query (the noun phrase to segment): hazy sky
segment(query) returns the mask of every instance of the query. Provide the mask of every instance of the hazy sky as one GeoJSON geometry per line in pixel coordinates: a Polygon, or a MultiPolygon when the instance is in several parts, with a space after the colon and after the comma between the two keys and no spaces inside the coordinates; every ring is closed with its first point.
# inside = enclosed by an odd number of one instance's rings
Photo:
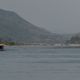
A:
{"type": "Polygon", "coordinates": [[[40,27],[43,27],[53,32],[60,33],[67,33],[80,32],[80,0],[0,0],[0,8],[3,9],[11,10],[16,12],[25,19],[36,25],[40,27]]]}

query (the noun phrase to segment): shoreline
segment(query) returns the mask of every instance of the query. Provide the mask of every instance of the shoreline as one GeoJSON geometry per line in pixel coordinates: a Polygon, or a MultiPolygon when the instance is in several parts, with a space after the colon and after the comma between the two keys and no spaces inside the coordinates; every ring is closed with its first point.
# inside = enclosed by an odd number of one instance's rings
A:
{"type": "MultiPolygon", "coordinates": [[[[11,45],[11,46],[16,47],[20,47],[33,48],[52,48],[54,49],[61,48],[59,49],[64,48],[80,48],[80,46],[52,46],[48,45],[50,46],[37,45],[11,45]]],[[[10,45],[7,45],[3,47],[8,47],[9,46],[10,47],[10,45]]]]}

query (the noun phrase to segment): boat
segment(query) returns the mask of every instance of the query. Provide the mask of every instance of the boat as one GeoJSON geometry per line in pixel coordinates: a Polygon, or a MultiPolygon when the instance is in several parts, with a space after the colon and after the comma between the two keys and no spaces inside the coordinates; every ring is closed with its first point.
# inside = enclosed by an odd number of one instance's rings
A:
{"type": "Polygon", "coordinates": [[[4,51],[4,44],[0,44],[0,51],[4,51]]]}

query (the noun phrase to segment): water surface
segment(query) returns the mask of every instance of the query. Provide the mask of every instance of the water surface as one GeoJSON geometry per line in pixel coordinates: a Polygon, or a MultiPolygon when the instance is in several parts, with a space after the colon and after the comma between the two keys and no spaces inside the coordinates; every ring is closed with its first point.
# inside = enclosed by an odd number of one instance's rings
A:
{"type": "Polygon", "coordinates": [[[0,51],[0,80],[80,80],[80,50],[79,48],[67,49],[56,49],[50,48],[52,49],[48,48],[35,48],[19,47],[6,47],[5,51],[0,51]]]}

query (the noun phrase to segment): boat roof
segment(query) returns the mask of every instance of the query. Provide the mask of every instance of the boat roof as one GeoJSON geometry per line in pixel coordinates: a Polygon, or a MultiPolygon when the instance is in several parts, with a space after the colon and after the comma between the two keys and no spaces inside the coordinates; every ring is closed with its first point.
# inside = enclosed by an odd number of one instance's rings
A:
{"type": "Polygon", "coordinates": [[[5,46],[5,44],[0,44],[0,46],[5,46]]]}

